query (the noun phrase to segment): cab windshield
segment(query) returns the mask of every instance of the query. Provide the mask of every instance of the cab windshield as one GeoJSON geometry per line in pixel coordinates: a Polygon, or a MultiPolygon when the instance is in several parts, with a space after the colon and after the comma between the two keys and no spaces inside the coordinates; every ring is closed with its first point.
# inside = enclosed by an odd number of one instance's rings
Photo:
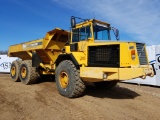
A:
{"type": "Polygon", "coordinates": [[[94,39],[97,40],[110,40],[111,39],[110,36],[110,31],[108,27],[108,26],[102,24],[96,23],[93,25],[94,35],[94,39]]]}

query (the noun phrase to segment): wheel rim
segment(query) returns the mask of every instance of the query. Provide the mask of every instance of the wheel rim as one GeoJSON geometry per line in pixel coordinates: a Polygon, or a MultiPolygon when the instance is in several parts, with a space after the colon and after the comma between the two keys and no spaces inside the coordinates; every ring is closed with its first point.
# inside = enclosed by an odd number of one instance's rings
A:
{"type": "Polygon", "coordinates": [[[26,76],[27,71],[25,67],[22,67],[21,72],[22,79],[23,78],[27,77],[26,76]]]}
{"type": "Polygon", "coordinates": [[[61,87],[65,89],[66,88],[67,88],[69,81],[69,80],[68,76],[66,72],[62,71],[59,76],[59,80],[61,87]]]}
{"type": "Polygon", "coordinates": [[[15,76],[16,72],[16,69],[14,65],[11,69],[11,75],[14,76],[15,76]]]}

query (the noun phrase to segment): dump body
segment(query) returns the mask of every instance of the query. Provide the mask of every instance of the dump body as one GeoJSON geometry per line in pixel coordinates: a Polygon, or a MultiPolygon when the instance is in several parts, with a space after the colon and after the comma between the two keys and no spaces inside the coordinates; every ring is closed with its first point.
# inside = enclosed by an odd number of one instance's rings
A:
{"type": "Polygon", "coordinates": [[[44,38],[27,42],[19,44],[14,45],[9,47],[9,50],[8,55],[14,57],[18,57],[22,59],[23,60],[32,60],[32,52],[35,51],[39,57],[40,57],[44,64],[50,64],[50,61],[56,62],[55,61],[60,53],[61,53],[61,50],[64,46],[68,40],[68,38],[69,32],[62,30],[58,28],[55,29],[46,33],[46,36],[44,38]]]}

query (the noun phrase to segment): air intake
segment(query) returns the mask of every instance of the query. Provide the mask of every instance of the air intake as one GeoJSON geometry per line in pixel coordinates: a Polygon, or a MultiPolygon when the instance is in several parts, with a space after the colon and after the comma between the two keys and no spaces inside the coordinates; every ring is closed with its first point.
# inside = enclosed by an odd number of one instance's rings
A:
{"type": "Polygon", "coordinates": [[[120,55],[119,49],[119,45],[103,45],[99,46],[89,46],[88,49],[88,66],[93,67],[119,67],[119,53],[120,55]]]}
{"type": "Polygon", "coordinates": [[[147,65],[148,63],[146,54],[145,45],[146,44],[140,43],[136,43],[137,50],[139,59],[140,65],[147,65]]]}

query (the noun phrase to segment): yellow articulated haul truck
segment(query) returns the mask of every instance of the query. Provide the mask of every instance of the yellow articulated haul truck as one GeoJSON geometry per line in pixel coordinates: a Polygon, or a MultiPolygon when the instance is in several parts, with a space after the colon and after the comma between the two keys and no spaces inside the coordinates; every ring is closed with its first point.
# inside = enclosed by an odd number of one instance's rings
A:
{"type": "Polygon", "coordinates": [[[115,86],[117,82],[123,80],[127,80],[140,77],[144,79],[147,76],[154,76],[152,68],[148,65],[148,59],[146,51],[146,47],[144,43],[128,42],[123,42],[118,41],[119,37],[119,31],[112,27],[108,23],[93,19],[82,19],[82,21],[77,24],[77,17],[71,16],[71,31],[68,31],[57,28],[51,31],[47,32],[44,38],[10,46],[8,55],[14,57],[18,57],[22,60],[13,61],[10,72],[13,81],[20,81],[25,84],[30,84],[35,83],[40,75],[54,75],[55,77],[56,85],[58,90],[61,95],[71,98],[80,96],[84,92],[86,83],[91,82],[95,84],[95,86],[104,88],[109,89],[115,86]],[[111,41],[111,37],[110,33],[112,29],[117,39],[117,41],[111,41]]]}

